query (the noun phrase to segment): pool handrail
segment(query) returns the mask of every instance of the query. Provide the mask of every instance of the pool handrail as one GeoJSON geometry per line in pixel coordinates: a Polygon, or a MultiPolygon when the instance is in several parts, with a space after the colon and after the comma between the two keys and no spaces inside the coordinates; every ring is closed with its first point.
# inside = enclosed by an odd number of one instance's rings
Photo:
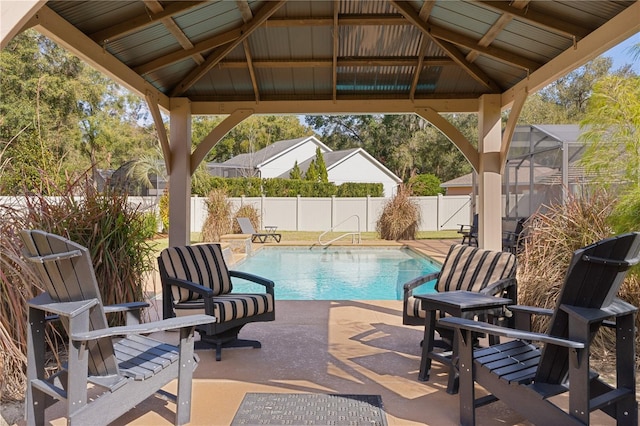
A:
{"type": "Polygon", "coordinates": [[[344,220],[336,225],[332,227],[318,236],[318,244],[324,246],[329,245],[338,240],[350,235],[352,236],[352,244],[361,244],[360,220],[359,215],[355,214],[348,217],[344,220]],[[343,224],[350,219],[355,217],[357,221],[357,232],[348,232],[337,237],[327,242],[322,242],[322,237],[328,233],[333,231],[334,229],[343,224]]]}

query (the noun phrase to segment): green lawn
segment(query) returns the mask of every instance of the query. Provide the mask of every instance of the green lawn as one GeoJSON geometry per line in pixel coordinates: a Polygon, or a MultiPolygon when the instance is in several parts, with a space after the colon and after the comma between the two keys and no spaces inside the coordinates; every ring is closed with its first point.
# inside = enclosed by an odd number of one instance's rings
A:
{"type": "MultiPolygon", "coordinates": [[[[297,241],[309,241],[316,242],[322,232],[317,231],[281,231],[283,243],[297,241]]],[[[458,238],[461,236],[455,231],[423,231],[417,233],[417,239],[439,239],[458,238]]],[[[159,236],[152,241],[156,245],[155,249],[159,252],[168,246],[168,237],[164,236],[159,236]]],[[[364,232],[360,234],[362,240],[371,241],[380,239],[376,232],[364,232]]],[[[328,241],[339,236],[344,234],[344,232],[331,232],[323,236],[323,241],[328,241]]],[[[191,243],[201,242],[200,237],[200,232],[191,234],[191,243]]],[[[344,238],[349,239],[349,237],[344,238]]]]}

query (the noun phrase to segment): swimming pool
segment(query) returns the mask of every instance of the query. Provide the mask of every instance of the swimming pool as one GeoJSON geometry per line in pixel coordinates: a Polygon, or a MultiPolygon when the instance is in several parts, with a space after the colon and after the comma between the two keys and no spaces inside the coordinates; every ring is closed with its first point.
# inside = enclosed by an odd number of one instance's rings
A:
{"type": "MultiPolygon", "coordinates": [[[[350,247],[308,248],[292,248],[265,247],[230,269],[252,273],[275,281],[275,297],[280,300],[402,300],[404,283],[416,277],[440,270],[440,264],[407,248],[354,248],[350,247]]],[[[248,292],[260,291],[260,287],[243,283],[236,291],[248,292]]],[[[431,291],[423,288],[422,293],[431,291]]]]}

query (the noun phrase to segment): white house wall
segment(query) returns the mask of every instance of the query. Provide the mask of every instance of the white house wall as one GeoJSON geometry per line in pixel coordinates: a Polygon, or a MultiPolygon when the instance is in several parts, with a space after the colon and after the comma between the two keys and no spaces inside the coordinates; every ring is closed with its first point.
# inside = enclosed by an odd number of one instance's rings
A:
{"type": "MultiPolygon", "coordinates": [[[[260,169],[262,179],[263,178],[272,178],[277,177],[294,167],[296,161],[300,164],[310,158],[315,157],[317,145],[312,140],[308,140],[291,150],[277,157],[265,164],[260,169]]],[[[263,159],[258,159],[257,164],[265,160],[263,159]]],[[[323,152],[325,151],[321,148],[323,152]]]]}
{"type": "Polygon", "coordinates": [[[387,197],[395,194],[397,183],[392,179],[382,170],[374,165],[366,158],[359,153],[352,156],[332,167],[328,171],[328,177],[329,181],[333,182],[337,185],[348,182],[365,183],[382,183],[384,187],[384,196],[387,197]]]}

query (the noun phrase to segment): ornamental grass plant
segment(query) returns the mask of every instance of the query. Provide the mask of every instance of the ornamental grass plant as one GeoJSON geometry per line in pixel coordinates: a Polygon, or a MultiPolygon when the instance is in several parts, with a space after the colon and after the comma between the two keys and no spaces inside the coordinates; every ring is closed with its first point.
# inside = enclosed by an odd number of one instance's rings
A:
{"type": "Polygon", "coordinates": [[[411,189],[405,185],[400,185],[397,192],[384,206],[381,214],[376,224],[376,229],[381,238],[387,240],[415,240],[419,227],[421,219],[420,210],[419,206],[410,198],[411,193],[411,189]]]}
{"type": "Polygon", "coordinates": [[[203,242],[219,242],[222,235],[231,233],[232,227],[232,206],[228,199],[226,190],[222,189],[214,189],[209,192],[206,203],[208,213],[202,228],[201,237],[203,242]]]}
{"type": "Polygon", "coordinates": [[[234,215],[234,217],[232,229],[233,233],[241,233],[240,227],[236,219],[246,217],[244,218],[248,218],[252,225],[256,231],[262,229],[260,221],[260,216],[258,210],[253,206],[248,204],[244,204],[238,208],[234,215]]]}
{"type": "MultiPolygon", "coordinates": [[[[572,254],[575,250],[618,233],[612,228],[609,218],[616,205],[616,199],[605,192],[599,191],[587,197],[570,198],[564,206],[559,204],[550,206],[546,212],[534,215],[531,219],[523,249],[518,258],[518,304],[554,309],[572,254]]],[[[602,366],[609,364],[615,351],[615,330],[602,327],[594,339],[592,356],[597,360],[603,361],[602,366]]],[[[617,296],[635,306],[640,306],[640,282],[637,270],[631,269],[617,296]]],[[[549,317],[536,317],[534,331],[545,331],[548,325],[549,317]]],[[[640,338],[636,335],[636,355],[640,347],[640,338]]],[[[636,328],[640,327],[640,317],[636,316],[636,328]]]]}
{"type": "MultiPolygon", "coordinates": [[[[148,227],[145,214],[136,207],[128,204],[126,194],[108,191],[99,193],[92,187],[86,174],[77,180],[68,182],[64,188],[57,188],[43,176],[43,194],[32,193],[27,197],[16,197],[0,204],[0,213],[3,219],[0,223],[0,379],[0,396],[3,400],[22,399],[25,388],[27,333],[27,301],[43,291],[39,280],[25,259],[21,256],[22,248],[19,232],[23,229],[37,229],[61,235],[88,248],[93,261],[97,282],[105,305],[145,300],[145,285],[153,268],[153,248],[148,238],[148,227]],[[44,193],[57,193],[57,197],[46,197],[44,193]]],[[[58,356],[65,353],[62,329],[50,324],[47,327],[47,352],[51,357],[51,372],[55,372],[62,361],[58,356]]],[[[112,324],[123,324],[123,317],[110,317],[112,324]]]]}

